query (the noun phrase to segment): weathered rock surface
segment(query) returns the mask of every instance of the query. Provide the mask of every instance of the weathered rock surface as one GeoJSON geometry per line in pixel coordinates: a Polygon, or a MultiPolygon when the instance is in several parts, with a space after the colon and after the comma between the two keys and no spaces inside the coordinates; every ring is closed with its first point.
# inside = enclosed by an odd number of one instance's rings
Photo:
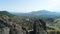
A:
{"type": "Polygon", "coordinates": [[[12,24],[12,25],[3,21],[4,20],[0,20],[0,34],[26,34],[26,31],[23,30],[22,27],[16,24],[12,24]]]}
{"type": "Polygon", "coordinates": [[[46,29],[46,23],[44,21],[40,20],[38,20],[34,21],[33,27],[33,31],[28,32],[25,28],[20,26],[17,24],[10,22],[10,19],[9,18],[5,19],[3,17],[2,21],[0,18],[0,34],[47,34],[46,29]],[[9,19],[9,20],[8,21],[8,19],[9,19]]]}
{"type": "Polygon", "coordinates": [[[36,20],[34,23],[33,27],[33,31],[30,31],[29,34],[47,34],[46,27],[46,23],[44,21],[40,20],[36,20]]]}

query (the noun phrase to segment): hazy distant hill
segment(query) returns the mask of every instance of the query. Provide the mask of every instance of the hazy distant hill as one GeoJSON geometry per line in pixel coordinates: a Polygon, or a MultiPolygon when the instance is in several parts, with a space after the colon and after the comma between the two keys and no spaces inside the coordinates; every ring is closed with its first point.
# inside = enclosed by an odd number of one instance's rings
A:
{"type": "Polygon", "coordinates": [[[10,17],[11,17],[15,16],[7,11],[0,11],[0,15],[6,15],[10,17]]]}
{"type": "Polygon", "coordinates": [[[38,16],[42,15],[49,16],[59,16],[59,13],[55,12],[51,12],[46,10],[42,10],[38,11],[34,11],[27,13],[12,13],[19,16],[24,15],[22,16],[27,15],[31,15],[32,16],[33,15],[38,16]]]}
{"type": "Polygon", "coordinates": [[[50,21],[52,23],[56,18],[60,18],[60,13],[48,11],[46,10],[41,10],[39,11],[34,11],[27,13],[13,13],[14,15],[21,16],[25,18],[26,17],[31,17],[32,18],[33,17],[38,19],[42,19],[48,21],[50,21]]]}

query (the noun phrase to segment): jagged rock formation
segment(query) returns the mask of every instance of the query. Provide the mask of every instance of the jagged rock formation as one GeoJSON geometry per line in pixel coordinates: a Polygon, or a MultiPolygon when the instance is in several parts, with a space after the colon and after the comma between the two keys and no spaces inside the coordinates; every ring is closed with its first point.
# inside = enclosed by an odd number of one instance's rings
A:
{"type": "Polygon", "coordinates": [[[2,16],[2,19],[0,19],[0,34],[47,34],[46,29],[46,23],[43,21],[39,19],[40,20],[35,20],[33,26],[33,31],[28,32],[26,29],[27,28],[22,27],[19,25],[15,23],[12,23],[11,20],[12,19],[10,19],[6,16],[2,16]]]}
{"type": "Polygon", "coordinates": [[[12,24],[14,25],[10,25],[0,20],[0,34],[26,34],[26,30],[22,29],[22,27],[18,25],[12,24]]]}
{"type": "Polygon", "coordinates": [[[22,29],[22,27],[17,24],[13,23],[10,22],[5,19],[6,20],[0,19],[0,34],[26,34],[26,31],[22,29]]]}
{"type": "Polygon", "coordinates": [[[29,34],[47,34],[46,27],[46,23],[43,21],[39,19],[40,20],[36,20],[33,25],[33,31],[30,31],[29,34]]]}

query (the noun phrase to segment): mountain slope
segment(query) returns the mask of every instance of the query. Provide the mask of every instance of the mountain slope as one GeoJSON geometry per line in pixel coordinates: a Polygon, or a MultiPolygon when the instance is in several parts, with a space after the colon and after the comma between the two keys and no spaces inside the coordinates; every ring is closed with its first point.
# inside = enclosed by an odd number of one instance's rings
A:
{"type": "Polygon", "coordinates": [[[7,11],[0,11],[0,15],[6,15],[10,17],[11,17],[15,16],[7,11]]]}

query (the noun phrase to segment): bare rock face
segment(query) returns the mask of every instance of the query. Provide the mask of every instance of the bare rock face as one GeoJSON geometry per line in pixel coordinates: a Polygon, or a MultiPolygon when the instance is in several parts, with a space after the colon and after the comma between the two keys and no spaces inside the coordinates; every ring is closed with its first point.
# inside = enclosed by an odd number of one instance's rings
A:
{"type": "Polygon", "coordinates": [[[26,29],[25,28],[18,25],[19,24],[12,23],[10,19],[7,17],[7,18],[3,16],[2,20],[0,20],[0,34],[47,34],[46,29],[46,23],[44,21],[40,20],[38,20],[34,21],[33,27],[33,31],[32,31],[28,33],[26,29]]]}
{"type": "Polygon", "coordinates": [[[46,23],[44,21],[40,20],[35,20],[37,21],[34,21],[33,27],[33,31],[30,31],[29,34],[47,34],[46,27],[46,23]]]}
{"type": "Polygon", "coordinates": [[[11,24],[7,23],[2,20],[0,20],[0,34],[26,34],[26,31],[22,29],[22,27],[16,24],[11,23],[13,24],[11,24]]]}
{"type": "Polygon", "coordinates": [[[47,32],[45,30],[41,29],[40,29],[38,33],[39,34],[47,34],[47,32]]]}
{"type": "Polygon", "coordinates": [[[21,26],[17,25],[13,25],[12,29],[11,27],[10,30],[9,34],[26,34],[26,31],[23,30],[21,26]]]}
{"type": "Polygon", "coordinates": [[[34,28],[34,34],[47,34],[46,29],[46,23],[44,21],[40,20],[36,20],[34,23],[33,27],[34,26],[33,30],[34,28]]]}
{"type": "Polygon", "coordinates": [[[7,27],[3,28],[0,28],[0,34],[9,34],[10,29],[7,27]]]}
{"type": "Polygon", "coordinates": [[[10,27],[3,27],[1,28],[0,26],[0,34],[26,34],[26,31],[21,28],[23,27],[19,26],[14,26],[13,24],[13,27],[8,28],[10,27]]]}

